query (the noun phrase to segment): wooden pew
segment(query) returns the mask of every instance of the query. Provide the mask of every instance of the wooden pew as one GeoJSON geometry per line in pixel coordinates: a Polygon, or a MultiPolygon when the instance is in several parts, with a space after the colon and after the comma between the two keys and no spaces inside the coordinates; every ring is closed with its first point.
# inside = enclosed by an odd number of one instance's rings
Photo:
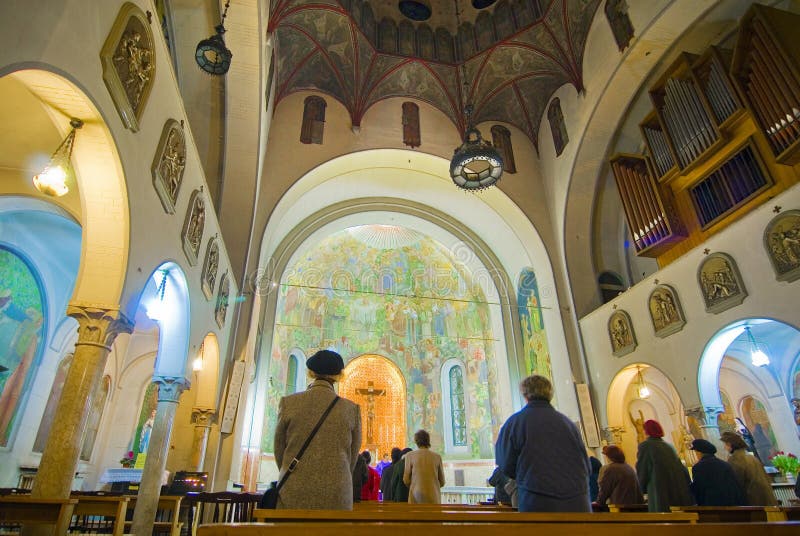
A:
{"type": "Polygon", "coordinates": [[[110,495],[89,495],[73,494],[72,498],[78,501],[73,510],[69,531],[72,532],[87,533],[110,529],[113,536],[122,536],[124,532],[125,521],[130,497],[120,495],[116,496],[110,495]],[[97,519],[102,517],[106,519],[97,519]]]}
{"type": "Polygon", "coordinates": [[[390,502],[362,501],[353,505],[353,510],[385,511],[412,510],[443,510],[488,511],[516,511],[511,506],[491,504],[493,505],[448,504],[429,504],[390,502]]]}
{"type": "Polygon", "coordinates": [[[351,511],[331,510],[300,510],[278,509],[274,510],[256,509],[253,518],[258,522],[280,523],[285,522],[301,522],[353,523],[366,522],[469,523],[553,523],[564,522],[615,523],[695,523],[699,516],[694,513],[529,513],[476,510],[416,510],[380,511],[358,510],[351,511]]]}
{"type": "Polygon", "coordinates": [[[715,506],[681,506],[679,507],[671,507],[672,512],[689,512],[698,514],[700,523],[741,523],[787,521],[787,515],[782,511],[781,507],[769,506],[733,506],[729,507],[715,506]]]}
{"type": "MultiPolygon", "coordinates": [[[[165,495],[159,497],[152,534],[167,534],[171,536],[180,536],[183,523],[180,519],[181,505],[184,496],[169,496],[165,495]]],[[[127,518],[125,525],[125,531],[129,533],[132,525],[132,512],[135,508],[137,496],[129,496],[130,502],[127,518]]]]}
{"type": "MultiPolygon", "coordinates": [[[[596,523],[577,521],[537,523],[534,527],[529,523],[461,523],[436,525],[435,536],[507,536],[511,534],[525,534],[534,532],[551,536],[573,536],[583,534],[595,536],[640,536],[644,533],[650,536],[796,536],[800,531],[800,522],[731,524],[653,523],[645,524],[633,522],[596,523]]],[[[431,530],[431,524],[427,523],[252,523],[248,524],[205,525],[198,528],[197,536],[307,536],[311,533],[315,536],[376,536],[405,536],[431,530]]],[[[595,514],[596,517],[603,517],[610,514],[595,514]]]]}
{"type": "Polygon", "coordinates": [[[34,499],[27,495],[8,495],[0,497],[0,527],[11,524],[34,525],[48,525],[53,527],[52,534],[59,536],[67,533],[73,510],[78,501],[77,499],[34,499]]]}
{"type": "Polygon", "coordinates": [[[648,512],[648,506],[645,502],[645,504],[630,504],[626,505],[610,504],[607,505],[608,511],[613,513],[628,512],[648,512]]]}

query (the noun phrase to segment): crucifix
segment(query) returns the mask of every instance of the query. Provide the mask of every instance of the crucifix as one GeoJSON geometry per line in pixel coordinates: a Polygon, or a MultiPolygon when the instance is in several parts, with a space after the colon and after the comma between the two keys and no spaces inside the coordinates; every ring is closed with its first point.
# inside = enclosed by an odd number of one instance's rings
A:
{"type": "Polygon", "coordinates": [[[366,437],[366,443],[368,448],[374,447],[374,434],[373,436],[375,413],[375,396],[386,396],[386,389],[375,389],[373,381],[367,381],[367,388],[357,388],[356,393],[366,397],[367,401],[367,414],[366,437]]]}

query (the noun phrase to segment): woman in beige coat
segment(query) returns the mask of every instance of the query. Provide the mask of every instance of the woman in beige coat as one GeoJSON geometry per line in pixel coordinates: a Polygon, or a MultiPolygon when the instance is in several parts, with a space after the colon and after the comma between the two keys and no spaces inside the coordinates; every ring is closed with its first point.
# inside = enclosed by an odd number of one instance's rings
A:
{"type": "Polygon", "coordinates": [[[735,476],[741,487],[745,492],[748,506],[776,506],[778,503],[773,491],[771,484],[761,463],[753,456],[747,455],[747,446],[744,440],[738,433],[728,431],[723,433],[720,439],[724,444],[726,450],[730,453],[727,461],[733,469],[735,476]]]}
{"type": "Polygon", "coordinates": [[[440,489],[445,483],[441,456],[430,451],[430,437],[428,432],[424,430],[418,430],[413,437],[418,449],[407,453],[404,457],[404,466],[403,481],[409,488],[408,503],[431,503],[436,504],[441,503],[441,494],[440,489]]]}

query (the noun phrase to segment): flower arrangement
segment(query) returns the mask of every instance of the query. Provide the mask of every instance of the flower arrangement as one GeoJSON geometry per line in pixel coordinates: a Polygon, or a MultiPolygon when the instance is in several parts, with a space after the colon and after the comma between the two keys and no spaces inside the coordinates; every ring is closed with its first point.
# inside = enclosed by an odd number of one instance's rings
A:
{"type": "Polygon", "coordinates": [[[784,476],[788,473],[797,474],[800,469],[800,461],[793,453],[785,453],[779,450],[776,454],[769,458],[773,466],[779,470],[784,476]]]}
{"type": "Polygon", "coordinates": [[[129,451],[126,456],[121,459],[120,462],[123,467],[128,468],[133,467],[135,460],[133,451],[129,451]]]}

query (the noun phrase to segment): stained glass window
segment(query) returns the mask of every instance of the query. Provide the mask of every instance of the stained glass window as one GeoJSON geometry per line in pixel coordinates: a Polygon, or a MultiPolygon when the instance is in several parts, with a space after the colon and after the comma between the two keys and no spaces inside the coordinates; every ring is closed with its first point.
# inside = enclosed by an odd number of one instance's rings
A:
{"type": "Polygon", "coordinates": [[[466,420],[464,398],[463,373],[460,366],[452,366],[449,372],[449,379],[451,410],[451,420],[453,443],[454,446],[466,446],[467,442],[466,437],[466,420]]]}
{"type": "Polygon", "coordinates": [[[294,355],[290,355],[288,362],[288,367],[286,381],[286,395],[293,394],[297,391],[297,389],[298,358],[294,355]]]}

